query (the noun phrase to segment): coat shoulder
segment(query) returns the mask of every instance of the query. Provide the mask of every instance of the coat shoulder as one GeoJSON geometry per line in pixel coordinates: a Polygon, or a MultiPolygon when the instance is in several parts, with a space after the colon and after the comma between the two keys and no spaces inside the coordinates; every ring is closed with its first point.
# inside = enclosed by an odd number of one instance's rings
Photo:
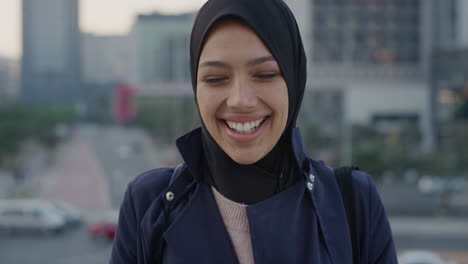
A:
{"type": "MultiPolygon", "coordinates": [[[[128,184],[127,191],[130,191],[132,196],[133,202],[136,206],[136,207],[145,208],[149,207],[153,200],[160,196],[163,191],[167,188],[174,168],[156,168],[142,173],[136,177],[128,184]]],[[[136,208],[137,210],[140,208],[136,208]]]]}
{"type": "Polygon", "coordinates": [[[358,170],[353,170],[352,175],[353,186],[355,191],[355,195],[359,201],[367,201],[368,203],[377,202],[376,200],[380,201],[376,185],[369,174],[364,171],[358,170]]]}

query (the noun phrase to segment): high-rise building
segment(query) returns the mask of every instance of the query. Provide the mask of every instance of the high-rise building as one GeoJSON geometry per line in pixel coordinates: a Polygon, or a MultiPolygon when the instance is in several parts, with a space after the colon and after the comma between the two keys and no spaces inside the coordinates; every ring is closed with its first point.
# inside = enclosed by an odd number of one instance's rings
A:
{"type": "Polygon", "coordinates": [[[74,103],[80,99],[80,42],[80,35],[78,21],[78,0],[22,0],[23,41],[22,72],[21,78],[22,98],[23,103],[39,105],[60,105],[74,103]]]}
{"type": "Polygon", "coordinates": [[[335,122],[339,125],[354,123],[366,123],[390,130],[402,123],[414,123],[419,127],[422,135],[421,147],[431,149],[433,145],[430,78],[433,32],[432,26],[433,12],[433,3],[429,1],[415,0],[302,0],[286,0],[296,15],[303,38],[308,59],[308,75],[307,92],[304,99],[303,110],[314,114],[309,118],[335,122]]]}
{"type": "Polygon", "coordinates": [[[433,40],[436,50],[450,50],[468,48],[468,31],[467,27],[468,23],[468,1],[464,0],[450,0],[442,1],[432,0],[434,7],[434,18],[433,22],[434,32],[434,40],[433,40]]]}
{"type": "Polygon", "coordinates": [[[103,84],[128,83],[132,59],[131,42],[129,35],[100,36],[84,33],[81,37],[82,65],[82,78],[85,83],[90,84],[103,84]]]}
{"type": "Polygon", "coordinates": [[[10,63],[8,59],[0,57],[0,107],[6,103],[7,99],[7,94],[8,88],[10,84],[10,63]]]}
{"type": "Polygon", "coordinates": [[[447,124],[453,120],[460,106],[460,98],[463,98],[468,84],[468,1],[464,0],[452,0],[442,1],[432,0],[434,5],[434,18],[433,22],[434,34],[434,50],[432,74],[433,80],[433,87],[435,95],[434,100],[436,118],[438,133],[441,136],[445,134],[443,130],[447,128],[447,124]]]}
{"type": "Polygon", "coordinates": [[[190,13],[177,15],[165,15],[157,13],[146,15],[139,15],[131,33],[134,45],[135,58],[132,77],[132,81],[138,83],[177,82],[188,82],[190,79],[189,64],[189,42],[191,29],[193,22],[194,14],[190,13]]]}

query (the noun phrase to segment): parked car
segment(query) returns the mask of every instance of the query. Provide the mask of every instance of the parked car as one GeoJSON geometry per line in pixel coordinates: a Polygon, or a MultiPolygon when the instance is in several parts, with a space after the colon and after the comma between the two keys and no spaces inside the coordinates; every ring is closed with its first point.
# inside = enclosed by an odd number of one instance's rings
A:
{"type": "Polygon", "coordinates": [[[103,238],[110,241],[113,241],[116,233],[118,218],[118,212],[112,211],[111,212],[107,212],[102,215],[98,217],[89,224],[88,229],[89,234],[92,239],[96,239],[103,238]]]}
{"type": "Polygon", "coordinates": [[[19,231],[24,232],[56,233],[62,231],[65,227],[66,222],[63,216],[57,212],[53,205],[46,201],[38,200],[8,199],[6,200],[0,200],[0,229],[9,232],[19,231]]]}
{"type": "Polygon", "coordinates": [[[467,184],[465,179],[458,177],[445,177],[447,178],[439,177],[431,177],[425,176],[420,179],[418,183],[418,188],[421,193],[428,195],[434,195],[448,193],[462,193],[465,189],[467,184]]]}
{"type": "Polygon", "coordinates": [[[455,263],[442,260],[437,254],[429,251],[419,250],[412,250],[406,252],[399,256],[399,263],[402,264],[457,264],[455,263]]]}
{"type": "Polygon", "coordinates": [[[81,214],[75,209],[68,204],[62,201],[57,201],[52,203],[55,208],[59,214],[61,214],[65,220],[67,226],[72,227],[78,226],[82,224],[83,220],[81,214]]]}

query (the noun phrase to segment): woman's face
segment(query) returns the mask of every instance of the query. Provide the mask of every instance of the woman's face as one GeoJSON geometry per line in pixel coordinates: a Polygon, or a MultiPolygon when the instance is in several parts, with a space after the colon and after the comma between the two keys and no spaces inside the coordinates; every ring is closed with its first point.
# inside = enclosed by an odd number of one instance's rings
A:
{"type": "Polygon", "coordinates": [[[199,59],[197,82],[197,100],[200,113],[207,130],[224,152],[239,164],[253,164],[270,152],[277,142],[285,129],[288,115],[288,93],[287,86],[278,65],[270,52],[256,34],[247,26],[237,21],[228,21],[218,25],[210,32],[199,59]]]}

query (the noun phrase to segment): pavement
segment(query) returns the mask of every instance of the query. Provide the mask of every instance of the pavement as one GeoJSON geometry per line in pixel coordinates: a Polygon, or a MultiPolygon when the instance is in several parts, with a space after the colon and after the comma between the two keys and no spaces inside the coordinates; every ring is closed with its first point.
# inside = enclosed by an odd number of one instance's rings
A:
{"type": "MultiPolygon", "coordinates": [[[[421,236],[425,236],[441,238],[455,238],[468,239],[468,218],[439,217],[390,217],[389,221],[390,221],[393,233],[398,236],[404,235],[421,236]]],[[[468,250],[468,244],[466,246],[468,250]]]]}
{"type": "Polygon", "coordinates": [[[56,167],[51,168],[47,173],[43,187],[43,191],[40,197],[44,199],[56,201],[56,200],[63,201],[79,209],[88,210],[105,209],[110,208],[109,190],[106,176],[102,167],[98,162],[94,152],[90,144],[77,140],[65,143],[58,151],[59,155],[57,156],[56,167]]]}
{"type": "Polygon", "coordinates": [[[8,198],[12,195],[14,186],[14,181],[13,177],[11,173],[7,171],[0,170],[0,199],[4,199],[8,198]]]}

